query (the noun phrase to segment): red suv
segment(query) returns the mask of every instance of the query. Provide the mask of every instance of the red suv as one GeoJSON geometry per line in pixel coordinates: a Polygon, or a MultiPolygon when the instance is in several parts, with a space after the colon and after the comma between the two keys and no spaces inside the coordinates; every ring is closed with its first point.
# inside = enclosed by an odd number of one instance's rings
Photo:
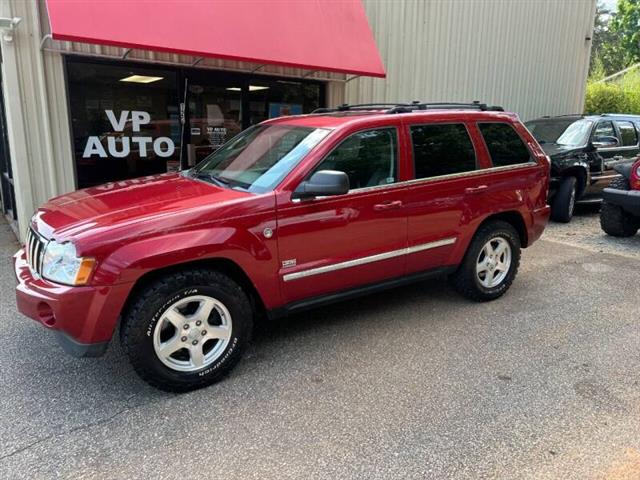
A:
{"type": "Polygon", "coordinates": [[[516,115],[482,104],[415,104],[350,106],[321,110],[309,115],[275,118],[245,130],[191,170],[107,184],[57,197],[38,209],[31,222],[25,247],[15,255],[18,310],[56,332],[65,351],[78,356],[101,356],[119,326],[121,343],[137,373],[152,385],[170,391],[186,391],[216,382],[236,364],[249,340],[255,317],[274,317],[435,275],[449,275],[454,288],[473,300],[492,300],[504,294],[515,278],[522,249],[539,238],[548,220],[549,160],[516,115]]]}

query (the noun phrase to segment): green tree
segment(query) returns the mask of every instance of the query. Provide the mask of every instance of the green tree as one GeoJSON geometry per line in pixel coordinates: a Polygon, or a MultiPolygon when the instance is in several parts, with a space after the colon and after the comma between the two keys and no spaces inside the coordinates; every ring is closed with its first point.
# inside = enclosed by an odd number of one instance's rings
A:
{"type": "Polygon", "coordinates": [[[621,49],[621,53],[624,57],[625,66],[640,62],[640,0],[618,0],[616,14],[611,17],[610,26],[611,33],[617,36],[621,49]]]}
{"type": "Polygon", "coordinates": [[[617,72],[629,66],[628,59],[623,50],[622,41],[622,34],[619,29],[612,28],[616,14],[607,9],[602,3],[598,3],[596,13],[592,41],[592,45],[589,76],[597,79],[617,72]]]}

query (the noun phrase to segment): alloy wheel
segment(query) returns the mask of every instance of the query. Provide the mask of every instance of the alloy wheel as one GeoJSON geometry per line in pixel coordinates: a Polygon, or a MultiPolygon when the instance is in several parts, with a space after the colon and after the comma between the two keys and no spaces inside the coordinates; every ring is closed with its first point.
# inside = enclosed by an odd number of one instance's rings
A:
{"type": "Polygon", "coordinates": [[[232,319],[229,311],[223,303],[212,297],[201,295],[193,295],[181,299],[170,305],[162,314],[154,329],[153,337],[154,351],[162,363],[173,370],[184,372],[192,372],[201,370],[209,366],[222,355],[230,341],[232,329],[232,319]]]}
{"type": "Polygon", "coordinates": [[[494,237],[485,244],[479,253],[476,264],[476,273],[479,283],[486,288],[493,288],[501,284],[508,275],[511,265],[512,254],[511,247],[508,241],[501,237],[494,237]]]}

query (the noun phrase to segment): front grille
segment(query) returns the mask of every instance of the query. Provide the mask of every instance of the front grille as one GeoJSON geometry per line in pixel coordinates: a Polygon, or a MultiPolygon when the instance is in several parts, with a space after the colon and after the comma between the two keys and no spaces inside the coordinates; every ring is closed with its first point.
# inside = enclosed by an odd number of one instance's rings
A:
{"type": "Polygon", "coordinates": [[[26,238],[26,243],[25,245],[27,261],[31,271],[39,276],[41,275],[43,259],[47,242],[46,240],[31,228],[29,228],[26,238]]]}

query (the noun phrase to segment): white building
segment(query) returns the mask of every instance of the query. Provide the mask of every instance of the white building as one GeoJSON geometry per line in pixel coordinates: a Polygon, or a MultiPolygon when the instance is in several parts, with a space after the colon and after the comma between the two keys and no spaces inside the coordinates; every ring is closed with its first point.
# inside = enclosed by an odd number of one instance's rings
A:
{"type": "Polygon", "coordinates": [[[187,167],[205,156],[225,140],[242,129],[271,116],[309,112],[318,107],[343,103],[480,100],[516,112],[525,120],[538,116],[582,112],[596,0],[363,0],[364,11],[359,0],[327,0],[322,4],[300,0],[272,2],[265,0],[173,0],[154,3],[137,0],[122,2],[51,0],[0,0],[1,68],[0,161],[3,211],[20,236],[35,208],[52,196],[100,183],[187,167]],[[384,68],[375,52],[377,45],[384,68]]]}

